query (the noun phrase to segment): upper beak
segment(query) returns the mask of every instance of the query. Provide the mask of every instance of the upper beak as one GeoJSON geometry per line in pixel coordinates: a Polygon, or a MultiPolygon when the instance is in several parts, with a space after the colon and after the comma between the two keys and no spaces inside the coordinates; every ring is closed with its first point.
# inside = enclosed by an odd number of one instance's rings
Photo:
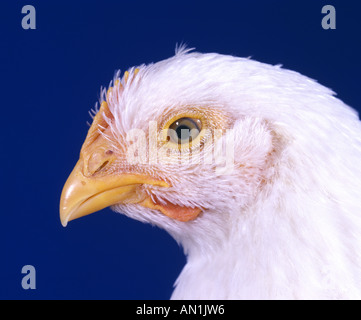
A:
{"type": "MultiPolygon", "coordinates": [[[[92,213],[100,210],[106,207],[119,203],[139,203],[143,201],[145,197],[143,193],[137,191],[137,187],[143,184],[155,185],[168,187],[169,186],[166,182],[157,180],[147,175],[126,173],[120,174],[114,173],[115,170],[105,170],[111,166],[114,160],[114,156],[109,140],[104,138],[99,132],[106,130],[108,125],[103,116],[104,115],[108,118],[113,118],[106,102],[103,102],[98,113],[94,118],[92,125],[88,132],[87,136],[80,153],[80,159],[77,163],[65,184],[61,195],[60,204],[60,218],[63,226],[66,226],[69,221],[92,213]]],[[[105,131],[109,137],[110,132],[105,131]]]]}
{"type": "Polygon", "coordinates": [[[137,193],[137,187],[142,184],[148,184],[162,186],[168,186],[167,182],[153,179],[149,176],[134,174],[119,174],[121,175],[111,174],[88,177],[84,175],[82,161],[78,161],[76,165],[65,184],[62,193],[60,203],[60,217],[62,225],[65,227],[69,221],[73,220],[100,210],[106,207],[119,203],[139,203],[145,199],[144,195],[137,193]]]}

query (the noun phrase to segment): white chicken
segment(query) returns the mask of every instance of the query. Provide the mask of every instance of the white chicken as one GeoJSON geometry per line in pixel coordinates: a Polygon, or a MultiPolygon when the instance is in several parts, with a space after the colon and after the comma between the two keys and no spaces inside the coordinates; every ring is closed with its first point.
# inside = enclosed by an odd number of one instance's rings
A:
{"type": "Polygon", "coordinates": [[[64,187],[60,205],[61,220],[64,226],[70,221],[109,206],[116,211],[138,220],[151,223],[165,229],[182,245],[187,256],[187,263],[176,282],[172,299],[361,299],[361,125],[356,112],[337,98],[331,90],[298,73],[247,59],[213,53],[200,54],[181,47],[172,58],[156,63],[129,69],[122,78],[117,74],[111,87],[102,96],[101,104],[82,148],[79,160],[64,187]]]}

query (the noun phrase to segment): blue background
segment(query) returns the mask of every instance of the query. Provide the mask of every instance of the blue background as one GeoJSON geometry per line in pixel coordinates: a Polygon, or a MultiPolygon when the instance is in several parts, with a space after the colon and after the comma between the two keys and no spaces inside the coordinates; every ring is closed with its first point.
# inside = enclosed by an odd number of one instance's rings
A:
{"type": "Polygon", "coordinates": [[[76,162],[91,119],[88,113],[98,99],[101,85],[106,86],[113,77],[115,71],[144,63],[155,62],[173,55],[176,43],[184,43],[202,52],[215,52],[253,58],[271,64],[283,64],[285,68],[296,70],[335,90],[340,98],[356,109],[361,110],[361,43],[361,1],[215,1],[174,2],[96,0],[90,1],[7,0],[0,3],[1,144],[0,149],[0,218],[0,299],[169,299],[174,281],[185,263],[182,250],[168,234],[161,230],[129,219],[108,209],[70,223],[65,229],[60,225],[58,209],[60,195],[65,180],[76,162]],[[326,30],[321,29],[321,9],[327,3],[336,7],[337,30],[326,30]],[[28,4],[35,5],[37,17],[37,30],[23,30],[21,8],[28,4]],[[37,290],[23,290],[21,268],[28,264],[35,266],[37,290]]]}

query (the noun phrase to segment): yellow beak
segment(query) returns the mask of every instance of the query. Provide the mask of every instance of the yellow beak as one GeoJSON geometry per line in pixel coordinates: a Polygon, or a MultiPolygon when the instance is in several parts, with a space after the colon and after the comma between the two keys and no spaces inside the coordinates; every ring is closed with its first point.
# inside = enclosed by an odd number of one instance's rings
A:
{"type": "Polygon", "coordinates": [[[107,131],[107,124],[104,119],[103,114],[108,118],[113,118],[106,102],[102,102],[99,112],[98,112],[88,133],[80,153],[80,158],[66,182],[61,195],[60,204],[60,217],[62,225],[66,226],[69,221],[79,218],[118,203],[140,203],[147,197],[142,193],[138,191],[140,185],[146,184],[170,187],[167,183],[142,174],[117,174],[112,165],[115,160],[111,143],[99,132],[105,132],[109,137],[111,133],[107,131]]]}
{"type": "Polygon", "coordinates": [[[119,203],[140,203],[145,199],[145,195],[136,191],[141,184],[148,184],[168,187],[167,183],[163,181],[155,180],[147,176],[134,174],[106,175],[98,177],[86,177],[83,173],[83,166],[81,161],[78,162],[70,175],[63,189],[60,202],[60,217],[62,225],[65,227],[69,221],[76,219],[100,210],[109,206],[119,203]]]}

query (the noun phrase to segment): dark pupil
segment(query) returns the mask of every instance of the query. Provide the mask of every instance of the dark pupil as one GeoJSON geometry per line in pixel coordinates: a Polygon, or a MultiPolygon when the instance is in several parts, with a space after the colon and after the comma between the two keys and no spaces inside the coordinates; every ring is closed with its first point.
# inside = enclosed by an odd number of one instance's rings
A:
{"type": "Polygon", "coordinates": [[[181,125],[177,127],[176,130],[177,135],[178,139],[182,140],[183,137],[183,141],[185,139],[189,139],[190,137],[190,131],[189,127],[184,125],[181,125]],[[182,132],[183,129],[183,134],[182,132]]]}

